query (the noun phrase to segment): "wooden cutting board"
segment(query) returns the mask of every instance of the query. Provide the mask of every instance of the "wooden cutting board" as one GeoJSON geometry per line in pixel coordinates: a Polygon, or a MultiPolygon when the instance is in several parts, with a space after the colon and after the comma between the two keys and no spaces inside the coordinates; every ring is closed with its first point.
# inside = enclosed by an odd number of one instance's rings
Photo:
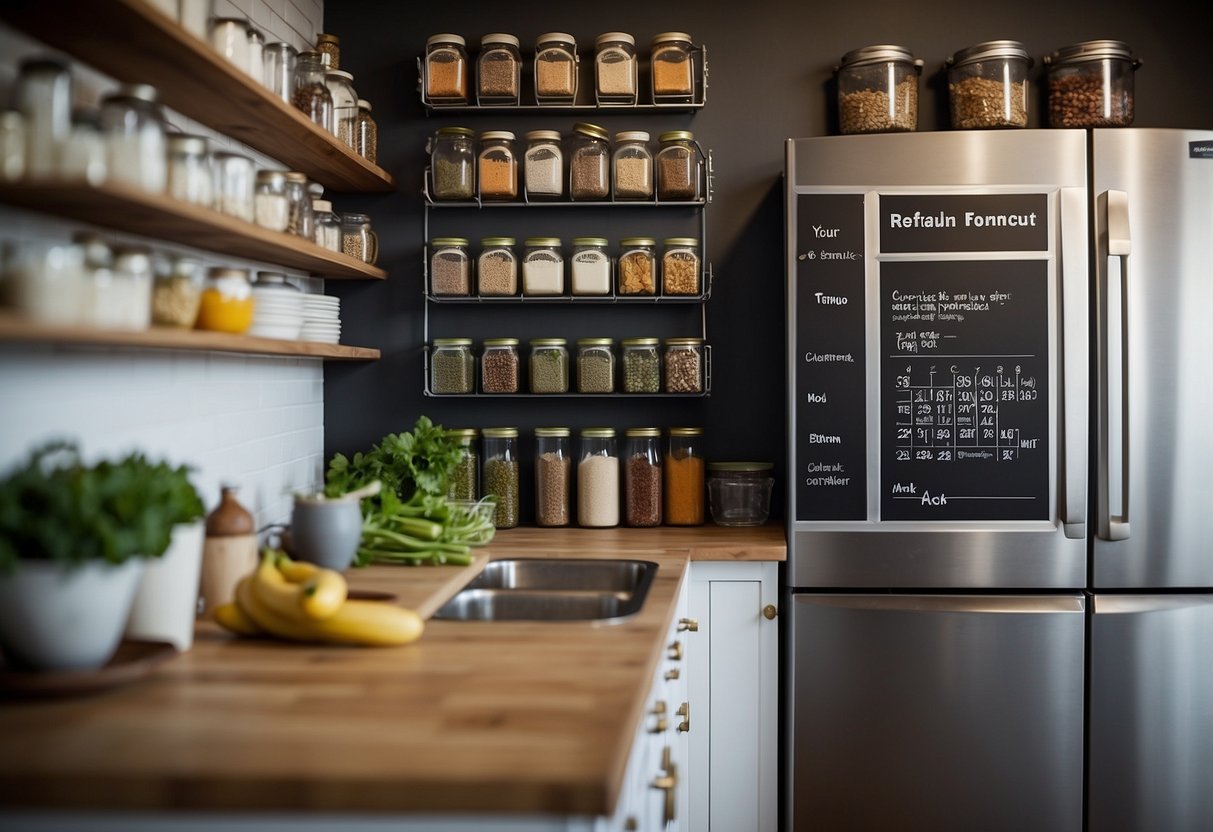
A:
{"type": "Polygon", "coordinates": [[[489,559],[488,550],[481,548],[473,551],[473,562],[467,566],[429,566],[375,565],[347,570],[345,574],[352,597],[362,597],[374,600],[385,600],[414,610],[426,620],[482,570],[489,559]]]}

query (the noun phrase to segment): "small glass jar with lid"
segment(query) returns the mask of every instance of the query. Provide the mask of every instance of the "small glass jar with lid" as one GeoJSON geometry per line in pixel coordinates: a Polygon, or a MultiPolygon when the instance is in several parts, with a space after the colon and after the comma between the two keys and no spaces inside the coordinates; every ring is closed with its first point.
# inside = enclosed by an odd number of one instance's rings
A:
{"type": "Polygon", "coordinates": [[[686,296],[699,295],[702,291],[701,264],[698,239],[687,237],[673,237],[664,239],[664,247],[661,263],[662,294],[672,296],[686,296]]]}
{"type": "Polygon", "coordinates": [[[172,134],[166,137],[167,179],[166,189],[169,196],[185,202],[211,207],[213,203],[213,191],[214,177],[208,152],[208,140],[202,136],[182,134],[172,134]]]}
{"type": "Polygon", "coordinates": [[[215,208],[223,213],[253,223],[255,216],[254,206],[255,168],[251,158],[238,153],[223,151],[212,154],[212,167],[215,179],[214,190],[215,208]]]}
{"type": "Polygon", "coordinates": [[[276,96],[285,102],[290,103],[293,90],[294,75],[297,61],[297,52],[291,44],[282,41],[265,44],[262,54],[262,84],[276,96]]]}
{"type": "Polygon", "coordinates": [[[1034,61],[1021,43],[1009,40],[998,40],[978,44],[957,52],[947,60],[951,126],[956,129],[979,129],[1013,127],[1023,128],[1027,125],[1028,88],[1027,75],[1034,61]]]}
{"type": "Polygon", "coordinates": [[[662,133],[659,137],[660,148],[656,156],[656,191],[658,200],[673,201],[696,201],[700,199],[700,190],[702,158],[691,132],[679,130],[662,133]]]}
{"type": "Polygon", "coordinates": [[[769,462],[712,462],[707,465],[707,488],[712,519],[719,526],[752,526],[765,524],[769,514],[770,501],[774,478],[770,475],[774,465],[769,462]]]}
{"type": "Polygon", "coordinates": [[[536,447],[534,465],[535,489],[535,524],[542,527],[560,527],[569,525],[571,521],[570,503],[572,459],[570,445],[570,430],[566,427],[538,427],[534,432],[536,447]]]}
{"type": "Polygon", "coordinates": [[[372,108],[370,103],[364,99],[359,99],[357,103],[358,113],[354,133],[354,151],[372,164],[377,164],[377,124],[371,114],[372,108]]]}
{"type": "Polygon", "coordinates": [[[1134,117],[1134,75],[1141,62],[1134,58],[1128,44],[1115,40],[1095,40],[1064,47],[1042,59],[1047,68],[1049,126],[1056,128],[1121,127],[1132,125],[1134,117]]]}
{"type": "Polygon", "coordinates": [[[159,105],[157,90],[148,84],[123,84],[117,92],[102,99],[100,111],[102,128],[107,140],[108,181],[124,183],[148,192],[161,193],[165,191],[167,177],[165,121],[159,105]]]}
{"type": "Polygon", "coordinates": [[[340,41],[337,35],[326,33],[319,33],[316,40],[315,51],[321,54],[327,56],[328,64],[328,68],[332,70],[341,70],[340,49],[340,41]]]}
{"type": "Polygon", "coordinates": [[[528,369],[530,392],[534,394],[563,394],[568,392],[569,384],[569,359],[566,338],[540,338],[530,340],[530,353],[528,369]]]}
{"type": "Polygon", "coordinates": [[[618,285],[617,290],[620,295],[656,295],[656,276],[655,239],[647,237],[631,237],[620,240],[620,253],[618,261],[618,285]]]}
{"type": "Polygon", "coordinates": [[[560,132],[552,130],[536,130],[526,133],[527,147],[524,156],[524,182],[527,199],[547,200],[561,197],[564,193],[564,178],[563,155],[560,132]]]}
{"type": "Polygon", "coordinates": [[[471,338],[435,338],[430,357],[430,394],[437,395],[469,394],[473,392],[474,382],[474,363],[471,338]]]}
{"type": "Polygon", "coordinates": [[[331,251],[341,251],[342,245],[341,221],[332,209],[331,201],[325,200],[312,200],[313,214],[314,243],[331,251]]]}
{"type": "Polygon", "coordinates": [[[237,17],[216,17],[211,19],[209,27],[209,40],[212,48],[222,57],[239,68],[240,72],[246,72],[249,64],[249,24],[246,19],[237,17]]]}
{"type": "Polygon", "coordinates": [[[517,104],[519,100],[521,58],[519,48],[519,40],[516,36],[505,33],[490,33],[482,37],[477,62],[477,103],[498,104],[517,104]]]}
{"type": "Polygon", "coordinates": [[[916,131],[918,115],[918,90],[922,64],[907,48],[894,45],[874,45],[853,50],[843,56],[836,70],[840,130],[844,134],[854,134],[916,131]]]}
{"type": "Polygon", "coordinates": [[[695,337],[666,338],[663,363],[664,365],[665,393],[702,393],[704,388],[703,355],[703,339],[695,337]]]}
{"type": "Polygon", "coordinates": [[[479,496],[479,479],[480,455],[477,446],[479,431],[475,429],[450,429],[446,434],[458,444],[461,454],[451,474],[448,483],[447,500],[476,501],[479,496]]]}
{"type": "Polygon", "coordinates": [[[238,334],[248,330],[252,323],[254,311],[254,299],[247,269],[215,267],[208,270],[201,298],[196,325],[200,329],[238,334]]]}
{"type": "Polygon", "coordinates": [[[23,170],[26,176],[31,179],[55,177],[59,174],[60,157],[71,131],[72,93],[71,75],[68,65],[60,60],[48,58],[35,58],[22,61],[15,89],[14,101],[16,108],[24,118],[25,148],[23,170]]]}
{"type": "Polygon", "coordinates": [[[511,427],[482,428],[482,457],[481,486],[484,497],[494,496],[496,503],[495,528],[515,528],[519,523],[519,482],[518,429],[511,427]]]}
{"type": "Polygon", "coordinates": [[[613,176],[614,198],[619,199],[633,199],[650,200],[653,196],[653,155],[648,146],[649,134],[644,131],[625,131],[616,134],[613,158],[613,176]]]}
{"type": "Polygon", "coordinates": [[[622,366],[621,389],[623,393],[639,393],[652,394],[660,392],[660,343],[657,337],[639,337],[622,340],[621,362],[622,366]]]}
{"type": "Polygon", "coordinates": [[[703,453],[703,429],[696,427],[671,427],[668,431],[668,437],[663,464],[663,491],[664,523],[668,525],[703,525],[705,512],[705,463],[703,453]]]}
{"type": "Polygon", "coordinates": [[[605,129],[597,125],[586,123],[576,123],[573,128],[569,151],[569,193],[572,200],[583,201],[607,200],[610,192],[609,162],[610,158],[609,135],[605,129]]]}
{"type": "Polygon", "coordinates": [[[306,175],[301,172],[290,171],[286,173],[286,192],[288,204],[288,217],[287,232],[310,240],[314,238],[314,215],[312,205],[312,199],[308,191],[308,181],[306,175]]]}
{"type": "Polygon", "coordinates": [[[465,39],[458,34],[442,33],[427,38],[424,78],[425,99],[436,104],[448,104],[465,103],[468,98],[468,62],[465,39]]]}
{"type": "Polygon", "coordinates": [[[478,159],[479,196],[486,200],[512,200],[518,196],[518,162],[513,145],[515,137],[511,131],[487,131],[480,135],[481,148],[478,159]]]}
{"type": "Polygon", "coordinates": [[[359,213],[346,213],[341,216],[342,250],[344,254],[368,264],[373,264],[377,261],[378,249],[378,238],[372,227],[370,218],[367,214],[359,213]]]}
{"type": "Polygon", "coordinates": [[[534,74],[536,99],[538,103],[572,103],[576,97],[579,61],[575,39],[570,33],[550,32],[539,35],[535,43],[534,74]]]}
{"type": "Polygon", "coordinates": [[[598,103],[637,103],[637,67],[638,63],[633,35],[621,32],[608,32],[597,36],[595,43],[595,71],[596,95],[598,103]]]}
{"type": "Polygon", "coordinates": [[[483,394],[513,394],[519,392],[520,367],[517,338],[490,338],[483,341],[483,350],[480,361],[480,389],[483,394]]]}
{"type": "Polygon", "coordinates": [[[577,296],[605,296],[610,294],[612,284],[611,259],[607,252],[608,239],[599,237],[580,237],[572,239],[573,251],[571,258],[571,293],[577,296]]]}
{"type": "Polygon", "coordinates": [[[485,237],[480,240],[481,248],[477,261],[478,293],[482,296],[513,296],[518,294],[518,263],[515,251],[516,239],[511,237],[485,237]]]}
{"type": "Polygon", "coordinates": [[[70,181],[80,181],[95,185],[103,184],[108,174],[108,152],[106,140],[102,132],[98,112],[91,108],[74,108],[71,118],[71,129],[67,140],[62,149],[60,172],[63,178],[70,181]]]}
{"type": "Polygon", "coordinates": [[[475,195],[475,169],[474,130],[462,127],[444,127],[438,129],[429,146],[431,157],[431,186],[433,199],[442,201],[455,200],[472,200],[475,195]]]}
{"type": "Polygon", "coordinates": [[[440,296],[451,296],[466,297],[471,295],[472,282],[468,239],[461,237],[435,237],[430,242],[429,275],[431,295],[440,296]]]}
{"type": "Polygon", "coordinates": [[[187,329],[193,328],[198,316],[205,275],[198,260],[185,257],[173,257],[163,271],[156,274],[152,290],[151,311],[151,321],[154,325],[187,329]]]}
{"type": "Polygon", "coordinates": [[[662,524],[662,456],[660,448],[661,431],[654,427],[630,428],[625,431],[625,446],[623,456],[624,502],[624,523],[630,527],[654,527],[662,524]]]}
{"type": "Polygon", "coordinates": [[[586,428],[581,431],[577,470],[578,524],[585,527],[613,527],[619,525],[620,479],[619,460],[615,430],[611,428],[586,428]]]}
{"type": "Polygon", "coordinates": [[[328,70],[325,74],[325,81],[333,100],[333,124],[331,132],[344,144],[352,149],[355,143],[354,135],[358,117],[357,94],[353,86],[353,75],[345,70],[328,70]]]}
{"type": "Polygon", "coordinates": [[[612,338],[582,338],[577,341],[576,365],[576,388],[578,393],[587,394],[605,394],[614,392],[615,384],[615,358],[613,350],[614,343],[612,338]]]}
{"type": "Polygon", "coordinates": [[[694,92],[691,36],[683,32],[666,32],[655,35],[652,39],[650,53],[651,77],[651,88],[654,103],[688,101],[694,92]]]}
{"type": "Polygon", "coordinates": [[[291,104],[322,129],[330,133],[334,133],[334,103],[332,95],[326,83],[326,67],[320,54],[313,51],[306,51],[299,54],[296,62],[295,75],[292,89],[291,104]]]}
{"type": "Polygon", "coordinates": [[[145,246],[124,246],[114,249],[110,283],[107,287],[95,286],[95,302],[99,323],[103,326],[132,330],[142,330],[148,328],[151,318],[151,296],[154,277],[151,253],[145,246]]]}
{"type": "Polygon", "coordinates": [[[256,175],[254,190],[254,221],[260,227],[283,233],[287,228],[289,217],[289,207],[286,192],[286,180],[285,171],[261,170],[256,175]]]}
{"type": "Polygon", "coordinates": [[[534,237],[525,239],[525,251],[522,264],[523,286],[523,295],[550,296],[563,294],[565,279],[564,259],[559,238],[551,237],[534,237]]]}
{"type": "Polygon", "coordinates": [[[262,80],[263,53],[265,42],[265,38],[261,31],[250,24],[247,31],[247,63],[243,70],[260,84],[262,80]]]}

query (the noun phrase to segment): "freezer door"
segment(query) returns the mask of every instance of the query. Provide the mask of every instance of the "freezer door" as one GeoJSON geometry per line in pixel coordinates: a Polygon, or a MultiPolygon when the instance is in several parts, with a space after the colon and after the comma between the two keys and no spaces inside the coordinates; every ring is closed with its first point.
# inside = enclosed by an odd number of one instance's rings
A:
{"type": "Polygon", "coordinates": [[[786,808],[792,830],[886,831],[896,829],[967,832],[1079,830],[1082,822],[1084,599],[1079,595],[1034,596],[791,594],[784,606],[791,611],[788,722],[791,732],[786,808]]]}
{"type": "Polygon", "coordinates": [[[1139,832],[1144,829],[1172,832],[1206,832],[1213,827],[1213,663],[1209,647],[1213,642],[1213,595],[1095,595],[1093,601],[1089,786],[1089,828],[1101,832],[1139,832]]]}

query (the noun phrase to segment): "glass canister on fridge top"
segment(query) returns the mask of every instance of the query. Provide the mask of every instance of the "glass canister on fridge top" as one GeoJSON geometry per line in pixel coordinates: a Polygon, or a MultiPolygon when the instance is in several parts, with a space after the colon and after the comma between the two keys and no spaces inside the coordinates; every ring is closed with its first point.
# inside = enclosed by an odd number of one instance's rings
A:
{"type": "Polygon", "coordinates": [[[573,128],[573,134],[570,140],[569,160],[570,196],[572,200],[607,200],[610,188],[609,165],[610,153],[608,133],[605,129],[597,125],[586,123],[576,123],[573,128]]]}
{"type": "Polygon", "coordinates": [[[656,35],[652,40],[650,53],[651,85],[654,102],[664,100],[685,101],[692,96],[694,88],[692,65],[692,46],[690,34],[680,32],[667,32],[656,35]]]}
{"type": "Polygon", "coordinates": [[[661,277],[663,294],[680,296],[697,295],[702,292],[701,269],[698,238],[674,237],[664,239],[664,251],[662,257],[661,277]]]}
{"type": "Polygon", "coordinates": [[[478,168],[479,192],[482,199],[491,200],[509,200],[518,197],[518,164],[513,145],[515,137],[511,131],[487,131],[480,134],[481,145],[478,168]]]}
{"type": "Polygon", "coordinates": [[[666,339],[664,357],[665,393],[702,393],[704,388],[703,375],[703,339],[695,337],[666,339]]]}
{"type": "Polygon", "coordinates": [[[653,199],[653,156],[648,146],[649,134],[643,131],[625,131],[616,134],[613,158],[613,175],[614,195],[616,199],[653,199]]]}
{"type": "Polygon", "coordinates": [[[466,44],[465,38],[455,34],[444,33],[434,35],[427,39],[425,63],[425,85],[426,99],[442,104],[466,103],[468,95],[468,74],[466,44]]]}
{"type": "Polygon", "coordinates": [[[288,204],[288,217],[287,232],[310,240],[314,238],[314,215],[312,205],[312,199],[307,190],[308,183],[306,175],[301,172],[290,171],[286,173],[286,193],[288,204]]]}
{"type": "Polygon", "coordinates": [[[620,240],[620,253],[618,261],[618,293],[622,295],[656,295],[656,284],[655,239],[646,237],[633,237],[620,240]]]}
{"type": "Polygon", "coordinates": [[[524,184],[528,199],[551,199],[563,196],[564,190],[563,156],[560,133],[553,130],[535,130],[526,133],[527,147],[524,156],[524,184]]]}
{"type": "Polygon", "coordinates": [[[569,360],[566,340],[562,338],[542,338],[530,340],[529,379],[529,389],[532,394],[562,394],[568,392],[569,382],[569,360]]]}
{"type": "Polygon", "coordinates": [[[475,429],[450,429],[446,434],[458,444],[461,454],[451,474],[448,484],[447,500],[476,501],[479,495],[478,481],[479,477],[480,457],[477,447],[479,432],[475,429]]]}
{"type": "Polygon", "coordinates": [[[332,70],[340,70],[340,41],[338,36],[327,33],[320,33],[317,37],[315,50],[322,55],[328,55],[328,68],[332,70]]]}
{"type": "Polygon", "coordinates": [[[585,338],[577,340],[576,367],[576,387],[579,394],[598,394],[613,393],[615,385],[615,359],[613,351],[613,338],[585,338]]]}
{"type": "Polygon", "coordinates": [[[663,464],[664,522],[668,525],[700,525],[704,523],[705,489],[705,465],[703,455],[703,430],[696,427],[671,427],[668,432],[668,439],[663,464]]]}
{"type": "Polygon", "coordinates": [[[286,177],[284,172],[268,170],[257,171],[254,189],[254,220],[257,225],[270,230],[282,232],[286,230],[289,219],[289,207],[286,192],[286,177]]]}
{"type": "Polygon", "coordinates": [[[429,146],[431,157],[431,179],[432,195],[435,200],[471,200],[475,195],[475,171],[474,130],[462,127],[444,127],[438,129],[429,146]]]}
{"type": "Polygon", "coordinates": [[[517,338],[491,338],[483,341],[483,350],[480,361],[481,369],[481,392],[488,394],[511,394],[519,392],[520,363],[517,338]]]}
{"type": "Polygon", "coordinates": [[[320,54],[313,51],[306,51],[299,54],[297,59],[291,99],[291,103],[315,124],[330,133],[334,133],[334,103],[332,95],[326,83],[326,68],[320,54]]]}
{"type": "Polygon", "coordinates": [[[1134,117],[1134,74],[1142,62],[1134,58],[1128,44],[1115,40],[1095,40],[1064,47],[1042,59],[1047,68],[1049,125],[1056,128],[1121,127],[1132,125],[1134,117]]]}
{"type": "Polygon", "coordinates": [[[923,61],[914,58],[908,48],[892,45],[874,45],[853,50],[842,57],[840,66],[836,68],[840,130],[844,134],[853,134],[915,131],[917,126],[919,78],[923,61]]]}
{"type": "Polygon", "coordinates": [[[206,137],[183,134],[173,134],[166,137],[167,175],[166,189],[169,196],[185,202],[211,207],[213,203],[213,190],[214,176],[208,152],[208,143],[206,137]]]}
{"type": "Polygon", "coordinates": [[[282,101],[290,103],[293,90],[293,83],[297,60],[297,53],[294,47],[286,42],[280,41],[266,44],[262,53],[262,84],[282,101]]]}
{"type": "Polygon", "coordinates": [[[366,99],[359,99],[357,103],[358,113],[354,133],[354,150],[367,161],[373,164],[377,163],[377,124],[371,114],[372,106],[366,99]]]}
{"type": "Polygon", "coordinates": [[[481,296],[512,296],[518,294],[518,264],[515,249],[516,239],[511,237],[487,237],[481,239],[481,250],[477,260],[478,292],[481,296]]]}
{"type": "Polygon", "coordinates": [[[543,296],[561,295],[564,291],[564,261],[559,238],[551,237],[534,237],[525,239],[525,252],[522,266],[524,295],[543,296]]]}
{"type": "Polygon", "coordinates": [[[503,33],[493,33],[482,36],[477,62],[477,103],[504,104],[517,104],[519,99],[521,58],[519,48],[519,39],[514,35],[503,33]]]}
{"type": "Polygon", "coordinates": [[[71,75],[67,64],[55,59],[39,58],[22,61],[16,85],[14,100],[16,108],[24,116],[25,154],[24,173],[31,179],[54,177],[58,174],[62,152],[71,131],[72,92],[71,75]]]}
{"type": "Polygon", "coordinates": [[[433,347],[430,358],[430,392],[435,395],[468,394],[473,392],[473,369],[472,340],[465,338],[436,338],[433,342],[433,347]]]}
{"type": "Polygon", "coordinates": [[[1028,121],[1027,108],[1027,74],[1034,61],[1022,44],[1012,40],[999,40],[982,43],[959,51],[947,60],[951,127],[958,129],[975,129],[1009,127],[1026,127],[1028,121]]]}
{"type": "Polygon", "coordinates": [[[574,296],[604,296],[611,294],[611,259],[606,250],[608,242],[604,237],[579,237],[572,240],[573,252],[571,259],[571,291],[574,296]]]}
{"type": "Polygon", "coordinates": [[[369,264],[373,264],[377,261],[378,247],[378,240],[377,235],[373,229],[368,215],[360,213],[346,213],[341,216],[342,250],[344,254],[369,264]]]}
{"type": "Polygon", "coordinates": [[[212,164],[215,180],[214,190],[215,208],[221,212],[253,223],[255,216],[254,205],[255,169],[252,160],[244,155],[225,151],[212,154],[212,164]]]}
{"type": "Polygon", "coordinates": [[[580,449],[577,468],[578,524],[587,527],[612,527],[619,525],[619,461],[614,428],[586,428],[580,432],[580,449]]]}
{"type": "Polygon", "coordinates": [[[251,326],[254,312],[254,299],[247,269],[216,267],[208,269],[205,286],[201,297],[196,326],[200,329],[240,334],[244,332],[251,326]]]}
{"type": "Polygon", "coordinates": [[[341,70],[330,70],[325,73],[325,81],[333,101],[333,122],[332,133],[347,147],[354,148],[354,135],[358,117],[357,94],[353,86],[353,76],[348,72],[341,70]]]}
{"type": "Polygon", "coordinates": [[[634,37],[624,32],[608,32],[597,36],[595,43],[595,72],[597,101],[611,103],[635,103],[637,98],[637,60],[634,37]]]}
{"type": "Polygon", "coordinates": [[[649,527],[661,525],[662,520],[662,479],[660,443],[660,430],[656,428],[630,428],[625,431],[625,448],[623,458],[625,518],[626,525],[632,527],[649,527]]]}
{"type": "Polygon", "coordinates": [[[771,491],[774,481],[770,474],[773,467],[770,462],[714,462],[707,464],[708,476],[707,485],[712,519],[719,526],[753,526],[765,523],[769,514],[771,491]]]}
{"type": "Polygon", "coordinates": [[[535,90],[538,103],[572,102],[576,98],[578,56],[574,37],[568,33],[553,32],[542,34],[536,39],[534,64],[535,90]]]}
{"type": "Polygon", "coordinates": [[[660,389],[660,370],[659,339],[652,337],[629,338],[622,341],[622,391],[626,393],[658,393],[660,389]]]}
{"type": "Polygon", "coordinates": [[[660,148],[656,156],[656,190],[658,200],[681,201],[691,201],[700,199],[701,156],[690,131],[668,131],[659,136],[660,148]]]}
{"type": "Polygon", "coordinates": [[[327,200],[313,200],[313,216],[314,242],[322,247],[332,251],[342,251],[342,237],[340,220],[332,208],[331,202],[327,200]]]}
{"type": "Polygon", "coordinates": [[[156,88],[146,84],[123,84],[117,92],[102,99],[101,108],[101,122],[107,145],[108,177],[110,181],[121,182],[149,192],[161,193],[165,191],[167,177],[165,121],[160,108],[156,88]]]}
{"type": "Polygon", "coordinates": [[[469,242],[467,238],[459,237],[435,237],[430,242],[430,292],[437,296],[456,296],[465,297],[471,295],[471,270],[468,249],[469,242]]]}
{"type": "Polygon", "coordinates": [[[511,427],[496,428],[486,428],[482,429],[482,461],[481,485],[484,496],[496,497],[495,527],[500,528],[513,528],[519,524],[519,464],[517,446],[518,430],[511,427]]]}
{"type": "Polygon", "coordinates": [[[546,527],[568,526],[570,522],[571,465],[570,430],[564,427],[541,427],[534,430],[536,449],[534,467],[536,494],[535,515],[536,525],[546,527]]]}

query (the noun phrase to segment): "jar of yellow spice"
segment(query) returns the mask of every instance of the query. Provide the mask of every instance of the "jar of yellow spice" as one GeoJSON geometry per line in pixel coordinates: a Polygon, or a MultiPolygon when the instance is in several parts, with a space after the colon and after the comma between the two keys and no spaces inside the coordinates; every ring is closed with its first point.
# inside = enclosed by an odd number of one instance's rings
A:
{"type": "Polygon", "coordinates": [[[227,267],[209,268],[198,312],[197,329],[240,334],[248,330],[252,323],[254,307],[254,300],[247,270],[227,267]]]}

